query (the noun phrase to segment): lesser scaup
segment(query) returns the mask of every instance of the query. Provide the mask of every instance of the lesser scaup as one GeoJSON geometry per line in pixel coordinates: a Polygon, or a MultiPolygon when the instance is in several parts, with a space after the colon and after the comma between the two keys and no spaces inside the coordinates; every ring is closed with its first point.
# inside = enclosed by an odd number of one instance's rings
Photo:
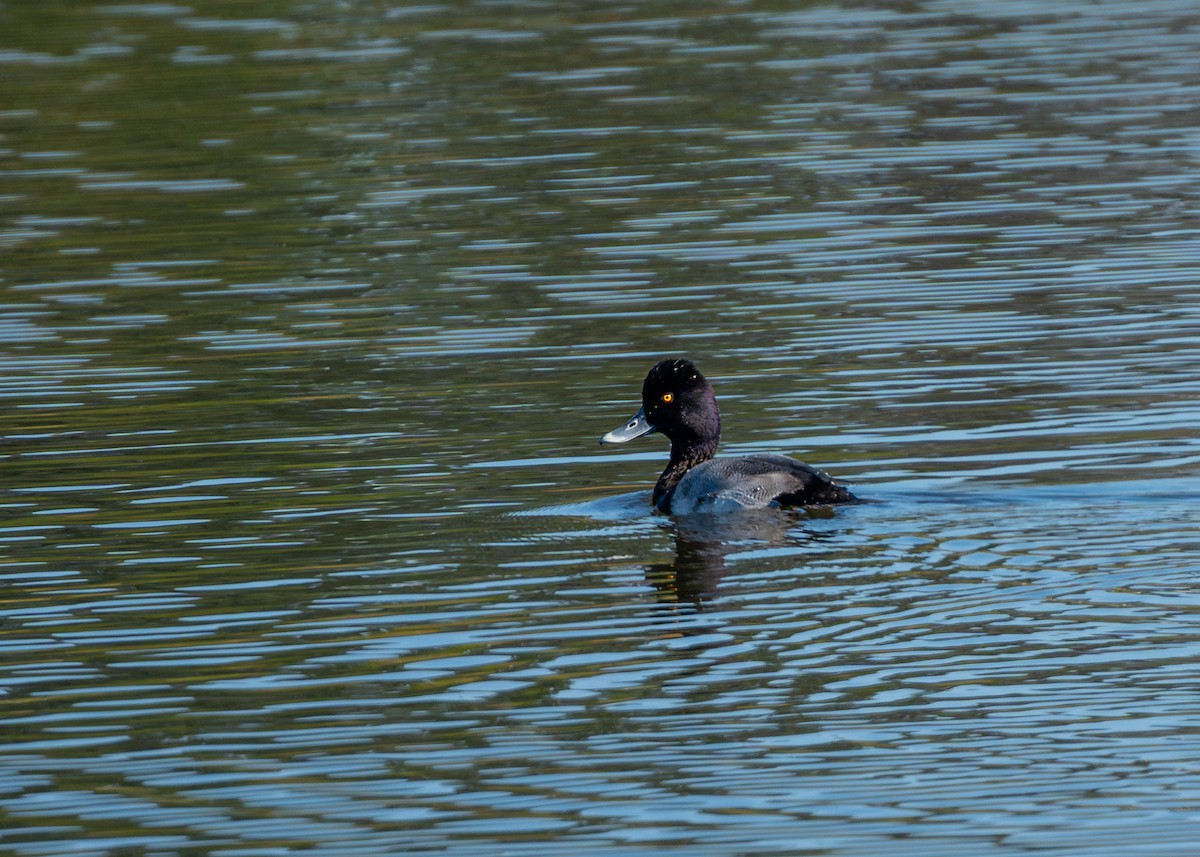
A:
{"type": "Polygon", "coordinates": [[[850,502],[858,498],[821,471],[789,457],[776,454],[757,454],[739,457],[714,458],[720,438],[720,417],[713,388],[690,360],[668,358],[651,368],[642,385],[642,406],[627,423],[601,437],[600,443],[623,443],[656,431],[665,435],[671,442],[670,460],[655,485],[651,501],[661,512],[677,514],[774,505],[798,506],[850,502]]]}

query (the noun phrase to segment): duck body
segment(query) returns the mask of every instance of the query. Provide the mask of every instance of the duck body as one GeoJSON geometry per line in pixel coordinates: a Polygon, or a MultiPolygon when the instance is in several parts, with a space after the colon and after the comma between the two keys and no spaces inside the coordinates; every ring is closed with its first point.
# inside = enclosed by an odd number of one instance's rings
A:
{"type": "Polygon", "coordinates": [[[769,506],[805,506],[847,502],[857,499],[848,490],[834,482],[826,473],[790,457],[777,454],[756,454],[739,457],[719,457],[703,462],[687,471],[674,488],[663,492],[654,505],[661,511],[672,514],[687,514],[769,506]]]}
{"type": "Polygon", "coordinates": [[[654,488],[652,503],[659,511],[675,515],[774,506],[800,506],[852,502],[858,498],[822,471],[787,456],[775,454],[759,454],[736,457],[714,457],[720,440],[720,417],[712,387],[690,360],[663,360],[650,369],[643,384],[642,407],[627,423],[601,437],[601,443],[623,443],[649,433],[662,432],[671,442],[671,457],[654,488]]]}

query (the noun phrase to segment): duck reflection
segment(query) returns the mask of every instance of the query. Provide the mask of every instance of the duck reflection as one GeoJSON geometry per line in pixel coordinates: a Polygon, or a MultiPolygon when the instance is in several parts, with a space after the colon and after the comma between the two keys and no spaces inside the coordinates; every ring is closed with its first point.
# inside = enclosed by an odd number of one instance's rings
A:
{"type": "MultiPolygon", "coordinates": [[[[651,564],[646,567],[647,579],[657,590],[659,609],[674,613],[681,610],[702,612],[714,609],[720,582],[726,571],[726,559],[732,554],[764,548],[797,546],[828,538],[832,534],[812,532],[803,525],[811,516],[798,511],[770,508],[766,509],[748,509],[734,513],[683,516],[673,519],[675,534],[675,555],[672,562],[651,564]]],[[[814,513],[820,515],[825,509],[814,513]]]]}

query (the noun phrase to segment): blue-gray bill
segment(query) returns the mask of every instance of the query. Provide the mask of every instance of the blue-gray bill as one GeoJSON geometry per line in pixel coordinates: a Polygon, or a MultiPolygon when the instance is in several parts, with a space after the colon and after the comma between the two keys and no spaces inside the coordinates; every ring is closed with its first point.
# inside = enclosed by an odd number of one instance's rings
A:
{"type": "Polygon", "coordinates": [[[611,443],[615,444],[627,442],[636,438],[656,431],[656,427],[647,421],[643,409],[639,408],[635,415],[623,425],[602,436],[600,440],[600,444],[611,443]]]}

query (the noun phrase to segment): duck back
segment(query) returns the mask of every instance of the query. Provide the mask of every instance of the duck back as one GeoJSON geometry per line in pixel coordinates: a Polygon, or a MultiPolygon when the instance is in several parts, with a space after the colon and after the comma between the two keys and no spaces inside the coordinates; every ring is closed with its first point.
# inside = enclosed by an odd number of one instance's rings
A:
{"type": "Polygon", "coordinates": [[[742,457],[713,458],[689,469],[672,492],[663,498],[659,505],[661,511],[679,514],[737,508],[749,508],[773,505],[797,506],[847,502],[857,499],[848,490],[837,484],[824,472],[789,457],[776,454],[756,454],[742,457]]]}

